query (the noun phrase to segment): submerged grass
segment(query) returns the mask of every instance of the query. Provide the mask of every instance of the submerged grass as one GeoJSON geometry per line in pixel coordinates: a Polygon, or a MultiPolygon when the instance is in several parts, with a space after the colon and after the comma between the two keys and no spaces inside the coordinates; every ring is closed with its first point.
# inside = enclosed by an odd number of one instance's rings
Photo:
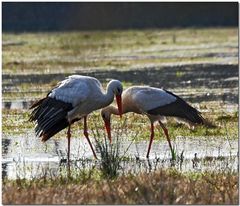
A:
{"type": "Polygon", "coordinates": [[[50,180],[28,180],[5,181],[3,185],[3,192],[2,196],[3,204],[238,204],[238,175],[235,173],[216,173],[212,172],[198,173],[181,173],[171,169],[166,170],[160,170],[150,173],[143,173],[135,176],[130,174],[113,179],[104,178],[100,180],[92,179],[83,182],[78,179],[62,179],[58,178],[50,180]],[[29,181],[32,183],[25,183],[29,181]]]}
{"type": "Polygon", "coordinates": [[[102,140],[97,140],[95,137],[96,144],[96,148],[99,152],[101,157],[100,160],[100,169],[104,178],[105,177],[112,179],[112,178],[116,178],[118,175],[122,158],[120,155],[120,143],[118,140],[118,136],[117,139],[116,144],[112,144],[108,142],[110,141],[106,139],[106,137],[102,140]]]}
{"type": "MultiPolygon", "coordinates": [[[[106,136],[104,131],[99,130],[97,126],[95,120],[95,125],[96,125],[94,130],[92,130],[93,138],[94,138],[97,151],[100,153],[100,170],[103,177],[106,178],[113,179],[119,176],[121,167],[121,163],[122,161],[127,159],[127,155],[126,157],[125,155],[132,143],[130,143],[126,150],[121,152],[121,140],[125,134],[126,120],[126,118],[122,123],[118,124],[118,126],[115,131],[114,136],[114,138],[111,143],[110,141],[106,136]]],[[[99,116],[96,118],[101,121],[99,116]]]]}

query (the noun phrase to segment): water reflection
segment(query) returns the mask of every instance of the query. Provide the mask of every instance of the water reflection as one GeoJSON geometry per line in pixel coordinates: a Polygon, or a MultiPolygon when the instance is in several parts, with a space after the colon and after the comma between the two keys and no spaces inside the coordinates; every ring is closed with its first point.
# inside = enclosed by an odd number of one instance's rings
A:
{"type": "MultiPolygon", "coordinates": [[[[121,169],[120,173],[124,174],[130,171],[133,173],[146,172],[150,172],[160,168],[166,168],[173,167],[181,171],[230,170],[237,170],[238,160],[237,153],[238,151],[237,140],[228,140],[223,137],[194,138],[190,137],[177,137],[173,143],[177,153],[177,160],[173,162],[171,156],[167,143],[164,141],[155,141],[152,147],[149,160],[145,158],[148,141],[135,142],[125,141],[121,141],[121,154],[125,153],[128,147],[127,157],[121,161],[121,169]]],[[[26,178],[30,179],[47,176],[57,176],[66,170],[66,155],[67,139],[61,139],[59,140],[53,139],[44,144],[32,134],[25,137],[14,137],[10,139],[3,139],[2,177],[11,179],[22,178],[26,178]]],[[[72,138],[71,143],[71,167],[75,170],[80,171],[85,168],[93,168],[100,167],[100,160],[95,160],[85,138],[72,138]]],[[[100,154],[97,155],[100,159],[100,154]]]]}
{"type": "Polygon", "coordinates": [[[18,100],[14,100],[12,101],[5,101],[2,103],[2,107],[5,109],[28,109],[32,104],[34,101],[18,100]]]}
{"type": "Polygon", "coordinates": [[[2,139],[2,152],[3,154],[7,154],[8,152],[8,150],[10,146],[9,146],[11,143],[11,139],[2,139]]]}

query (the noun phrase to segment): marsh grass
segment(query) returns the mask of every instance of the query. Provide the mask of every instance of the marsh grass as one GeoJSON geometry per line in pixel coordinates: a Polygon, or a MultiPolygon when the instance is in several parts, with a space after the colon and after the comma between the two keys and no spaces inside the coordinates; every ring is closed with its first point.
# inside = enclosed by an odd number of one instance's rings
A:
{"type": "MultiPolygon", "coordinates": [[[[121,140],[125,138],[124,135],[126,135],[126,123],[127,119],[125,117],[124,120],[117,125],[117,126],[111,129],[114,131],[114,136],[111,144],[108,139],[107,139],[105,130],[104,132],[100,134],[101,130],[97,129],[97,126],[95,126],[95,130],[92,130],[93,137],[95,141],[96,148],[98,152],[100,155],[100,170],[104,178],[108,178],[111,179],[116,178],[119,174],[120,170],[122,169],[121,164],[121,163],[125,158],[126,160],[126,154],[133,141],[131,142],[125,151],[121,152],[121,140]]],[[[101,117],[98,117],[96,122],[101,121],[101,117]]]]}
{"type": "Polygon", "coordinates": [[[238,175],[235,173],[217,173],[213,172],[197,173],[181,173],[172,169],[164,170],[162,169],[151,173],[143,173],[136,175],[121,176],[114,179],[105,178],[100,180],[93,179],[89,179],[84,182],[78,179],[62,179],[58,177],[52,180],[46,179],[42,179],[34,180],[29,183],[25,180],[13,181],[5,181],[3,185],[3,204],[238,204],[238,175]]]}
{"type": "MultiPolygon", "coordinates": [[[[25,42],[19,46],[3,45],[3,73],[15,74],[16,73],[56,73],[70,71],[77,67],[89,68],[93,67],[97,70],[102,70],[102,68],[112,69],[117,70],[128,69],[134,66],[142,67],[147,64],[175,63],[180,62],[186,63],[209,62],[218,62],[224,60],[217,55],[219,52],[237,52],[237,48],[229,48],[225,45],[237,45],[238,37],[236,28],[216,28],[198,29],[195,28],[191,29],[177,29],[159,30],[99,31],[93,31],[50,33],[25,33],[17,34],[3,33],[3,42],[25,42]],[[208,56],[209,52],[216,56],[213,58],[208,56]],[[125,58],[127,55],[134,58],[125,58]],[[158,58],[151,58],[155,56],[158,58]]],[[[235,61],[237,64],[237,56],[235,61]]]]}
{"type": "Polygon", "coordinates": [[[106,141],[109,141],[105,139],[102,141],[95,141],[97,142],[97,146],[96,146],[100,154],[100,169],[104,177],[113,178],[117,177],[119,172],[121,159],[120,154],[120,145],[119,143],[115,144],[110,144],[106,141]]]}
{"type": "MultiPolygon", "coordinates": [[[[238,138],[238,112],[236,111],[231,113],[216,108],[221,106],[217,104],[207,105],[208,111],[203,113],[203,116],[215,125],[217,126],[215,127],[198,126],[194,129],[190,130],[184,125],[178,123],[173,119],[169,118],[166,127],[168,128],[170,137],[173,141],[177,136],[194,136],[198,137],[203,136],[226,136],[230,139],[234,139],[238,138]]],[[[26,110],[10,109],[2,109],[2,129],[3,135],[14,135],[25,134],[29,133],[29,130],[34,130],[34,124],[28,121],[30,113],[30,111],[26,110]]],[[[149,130],[149,121],[147,117],[142,115],[137,115],[131,113],[123,115],[123,120],[125,121],[123,129],[123,135],[126,129],[128,133],[127,138],[135,141],[148,140],[150,135],[149,130]]],[[[88,122],[89,127],[95,135],[96,138],[98,135],[94,129],[97,129],[102,132],[101,136],[104,137],[105,134],[103,122],[100,117],[99,112],[94,112],[93,114],[89,115],[88,122]]],[[[83,125],[81,120],[73,125],[72,129],[72,133],[73,137],[79,137],[79,131],[83,131],[83,125]]],[[[155,140],[165,140],[165,138],[162,129],[157,124],[156,131],[155,140]]],[[[120,128],[114,127],[119,125],[119,117],[112,116],[112,124],[113,128],[112,131],[120,130],[120,128]]],[[[55,138],[60,138],[65,136],[65,131],[61,131],[59,134],[55,135],[55,138]]],[[[119,141],[121,141],[123,137],[119,136],[119,141]]],[[[208,103],[203,103],[202,106],[206,105],[208,103]]]]}

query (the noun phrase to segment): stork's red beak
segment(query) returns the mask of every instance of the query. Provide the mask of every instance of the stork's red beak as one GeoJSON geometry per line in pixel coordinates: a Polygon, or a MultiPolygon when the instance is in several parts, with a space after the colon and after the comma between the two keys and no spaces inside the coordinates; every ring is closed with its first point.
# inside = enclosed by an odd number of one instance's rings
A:
{"type": "Polygon", "coordinates": [[[116,95],[116,99],[119,113],[120,117],[122,117],[122,100],[121,95],[116,95]]]}
{"type": "Polygon", "coordinates": [[[111,135],[111,131],[110,120],[104,120],[105,126],[107,133],[108,138],[111,144],[112,140],[111,135]]]}

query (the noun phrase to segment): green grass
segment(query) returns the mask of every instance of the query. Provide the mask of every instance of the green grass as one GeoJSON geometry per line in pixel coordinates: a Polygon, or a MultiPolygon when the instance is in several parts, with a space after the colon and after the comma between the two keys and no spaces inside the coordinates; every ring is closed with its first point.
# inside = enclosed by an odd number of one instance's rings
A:
{"type": "MultiPolygon", "coordinates": [[[[25,42],[25,44],[17,46],[3,46],[3,74],[8,73],[12,74],[19,73],[62,73],[69,72],[76,68],[80,69],[93,69],[97,70],[106,69],[127,69],[137,66],[140,68],[150,64],[157,64],[177,62],[189,63],[204,62],[221,62],[223,58],[215,58],[201,57],[201,55],[210,52],[237,52],[238,37],[237,32],[237,28],[224,28],[196,29],[191,29],[148,30],[137,31],[139,30],[121,31],[107,31],[52,33],[25,33],[15,34],[3,33],[3,42],[13,41],[14,42],[25,42]],[[153,55],[158,58],[152,58],[153,55]],[[228,47],[235,46],[236,48],[228,47]]],[[[235,62],[237,64],[237,56],[235,62]]]]}
{"type": "MultiPolygon", "coordinates": [[[[216,112],[206,112],[202,115],[217,127],[213,128],[202,126],[197,126],[194,130],[190,130],[187,126],[177,123],[173,119],[169,119],[168,123],[166,125],[169,131],[169,136],[173,139],[178,136],[194,136],[198,137],[217,136],[228,136],[234,139],[238,138],[238,112],[229,113],[218,110],[216,110],[216,104],[212,104],[206,103],[206,107],[209,111],[213,110],[216,112]]],[[[2,113],[2,131],[4,136],[24,134],[34,131],[34,124],[28,121],[30,113],[30,111],[26,110],[12,110],[4,109],[2,113]]],[[[131,113],[123,115],[123,119],[127,122],[124,126],[125,133],[128,134],[129,138],[133,137],[135,141],[144,140],[148,140],[150,135],[150,125],[149,121],[147,117],[142,115],[138,115],[131,113]]],[[[102,119],[101,119],[99,111],[97,111],[88,116],[88,124],[89,130],[94,129],[99,129],[104,132],[104,124],[102,119]]],[[[72,126],[72,135],[75,137],[84,136],[80,134],[82,134],[83,130],[83,122],[79,121],[72,126]]],[[[155,139],[166,140],[162,130],[158,124],[156,127],[157,129],[155,133],[155,139]]],[[[119,125],[120,117],[112,115],[112,122],[113,132],[119,125]]],[[[54,136],[57,138],[61,138],[66,136],[66,132],[65,130],[54,136]]]]}

